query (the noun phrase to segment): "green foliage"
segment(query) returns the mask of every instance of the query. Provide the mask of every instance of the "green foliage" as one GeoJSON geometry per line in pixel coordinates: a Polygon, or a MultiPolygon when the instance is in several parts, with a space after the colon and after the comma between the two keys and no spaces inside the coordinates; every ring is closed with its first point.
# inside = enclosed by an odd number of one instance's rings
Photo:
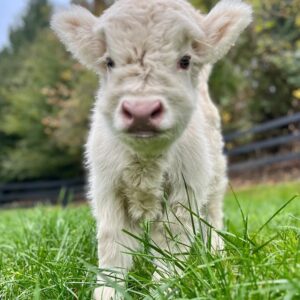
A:
{"type": "Polygon", "coordinates": [[[222,109],[223,120],[226,130],[264,121],[291,113],[299,111],[300,107],[300,78],[299,74],[300,66],[300,16],[299,12],[300,6],[299,1],[295,0],[289,1],[281,1],[275,0],[259,1],[253,0],[248,2],[254,7],[254,19],[252,24],[242,36],[238,42],[237,47],[231,50],[227,58],[218,63],[211,79],[211,88],[214,98],[222,109]]]}
{"type": "MultiPolygon", "coordinates": [[[[242,211],[240,209],[235,196],[232,192],[228,192],[225,203],[226,230],[221,233],[225,240],[226,247],[222,253],[213,253],[203,246],[201,239],[197,240],[189,255],[162,251],[160,258],[162,264],[168,267],[160,282],[151,280],[155,265],[151,259],[159,253],[153,250],[155,246],[148,237],[147,230],[142,238],[143,249],[134,254],[136,265],[126,279],[126,299],[212,299],[216,300],[299,299],[300,295],[299,243],[300,225],[300,203],[298,198],[283,207],[299,191],[299,181],[273,186],[261,186],[246,189],[236,192],[242,211]],[[178,266],[183,270],[179,273],[178,266]]],[[[95,225],[87,206],[74,206],[64,209],[57,207],[38,207],[33,209],[0,211],[0,291],[0,298],[5,299],[55,299],[59,300],[78,299],[91,299],[92,291],[95,287],[97,268],[96,240],[95,225]]]]}
{"type": "MultiPolygon", "coordinates": [[[[300,78],[299,74],[300,66],[300,6],[299,1],[295,0],[288,1],[270,0],[263,1],[252,0],[248,2],[254,7],[254,19],[252,24],[242,35],[237,44],[222,61],[218,62],[214,69],[210,82],[211,91],[213,98],[221,108],[223,121],[226,131],[246,126],[295,112],[300,111],[300,78]]],[[[210,0],[192,0],[191,2],[203,12],[207,12],[218,1],[210,0]]]]}
{"type": "Polygon", "coordinates": [[[51,11],[51,7],[48,3],[48,0],[30,0],[27,11],[24,15],[21,21],[22,26],[11,30],[9,36],[10,41],[11,45],[10,49],[14,52],[19,51],[26,43],[34,41],[35,37],[38,33],[40,29],[48,27],[49,23],[49,16],[51,11]]]}
{"type": "Polygon", "coordinates": [[[3,118],[0,128],[6,135],[16,137],[12,147],[7,148],[5,158],[2,162],[1,175],[8,180],[16,179],[21,180],[28,178],[55,177],[59,174],[63,176],[78,176],[81,171],[81,149],[87,126],[87,118],[95,86],[95,78],[85,72],[70,58],[49,29],[44,29],[37,36],[34,43],[20,50],[18,55],[22,61],[21,67],[14,75],[12,82],[14,86],[6,96],[5,100],[8,105],[3,109],[3,118]]]}
{"type": "MultiPolygon", "coordinates": [[[[30,37],[35,40],[30,44],[25,33],[22,47],[12,39],[11,49],[5,49],[0,56],[0,63],[2,72],[8,71],[0,80],[0,93],[1,119],[0,130],[2,143],[0,154],[0,181],[21,180],[39,178],[49,178],[79,176],[82,172],[82,150],[88,125],[88,116],[93,98],[96,85],[96,76],[86,71],[74,61],[73,61],[49,28],[41,25],[30,37]]],[[[29,16],[25,16],[23,20],[32,20],[32,12],[29,8],[29,16]]],[[[14,32],[27,32],[29,28],[22,28],[14,32]]],[[[39,9],[50,11],[48,4],[42,4],[46,6],[39,9]]],[[[37,1],[32,1],[33,11],[37,1]]],[[[45,18],[48,24],[49,15],[45,18]]],[[[36,24],[35,29],[40,25],[36,24]]]]}

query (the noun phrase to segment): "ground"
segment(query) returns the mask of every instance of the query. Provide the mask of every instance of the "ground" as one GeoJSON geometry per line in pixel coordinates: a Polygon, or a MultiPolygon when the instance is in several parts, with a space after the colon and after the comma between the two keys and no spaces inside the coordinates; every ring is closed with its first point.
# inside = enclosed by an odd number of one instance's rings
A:
{"type": "MultiPolygon", "coordinates": [[[[143,250],[135,255],[136,266],[126,280],[127,292],[119,288],[125,299],[273,299],[300,299],[300,197],[293,197],[300,193],[300,181],[275,185],[259,186],[234,191],[229,190],[225,202],[225,231],[220,233],[225,240],[225,250],[220,253],[214,253],[204,247],[200,235],[192,248],[189,256],[180,257],[175,253],[160,253],[168,275],[159,282],[153,282],[150,277],[154,269],[153,258],[159,250],[147,238],[147,233],[143,239],[143,250]]],[[[0,300],[29,299],[91,299],[97,268],[96,248],[94,222],[86,205],[72,205],[65,209],[58,207],[37,207],[32,209],[6,210],[0,211],[0,300]]]]}

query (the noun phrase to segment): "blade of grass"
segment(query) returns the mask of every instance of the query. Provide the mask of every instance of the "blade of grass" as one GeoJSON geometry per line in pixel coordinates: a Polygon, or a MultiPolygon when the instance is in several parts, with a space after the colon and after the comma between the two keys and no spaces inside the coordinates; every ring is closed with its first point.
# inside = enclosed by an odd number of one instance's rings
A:
{"type": "Polygon", "coordinates": [[[283,205],[268,219],[258,230],[254,235],[253,239],[262,231],[264,227],[272,221],[280,212],[294,200],[300,196],[296,195],[294,196],[290,199],[283,205]]]}

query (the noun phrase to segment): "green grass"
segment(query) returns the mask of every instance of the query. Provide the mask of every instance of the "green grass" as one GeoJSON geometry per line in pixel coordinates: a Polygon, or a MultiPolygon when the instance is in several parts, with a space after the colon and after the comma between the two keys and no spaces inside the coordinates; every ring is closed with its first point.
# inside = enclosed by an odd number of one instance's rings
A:
{"type": "MultiPolygon", "coordinates": [[[[126,280],[127,290],[123,292],[125,299],[273,299],[300,299],[300,197],[296,198],[280,211],[289,200],[300,191],[300,183],[283,183],[276,186],[262,186],[236,191],[236,198],[229,190],[225,203],[225,230],[220,234],[225,238],[226,249],[221,253],[214,254],[204,247],[199,237],[192,248],[190,254],[185,260],[166,252],[161,253],[161,259],[168,269],[169,274],[159,282],[152,282],[151,277],[153,270],[152,259],[155,251],[150,254],[148,250],[155,247],[146,237],[143,241],[144,251],[135,254],[136,267],[128,276],[126,280]]],[[[62,209],[58,207],[38,207],[31,209],[24,209],[0,211],[0,299],[47,299],[90,299],[94,287],[97,270],[96,247],[94,223],[87,206],[83,205],[62,209]]]]}

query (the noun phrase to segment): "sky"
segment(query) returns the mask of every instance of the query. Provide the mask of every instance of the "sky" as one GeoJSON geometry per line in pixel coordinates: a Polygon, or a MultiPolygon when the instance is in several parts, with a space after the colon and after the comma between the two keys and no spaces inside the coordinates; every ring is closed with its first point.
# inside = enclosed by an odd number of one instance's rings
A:
{"type": "MultiPolygon", "coordinates": [[[[8,43],[8,35],[9,29],[10,27],[18,24],[18,19],[19,21],[20,17],[24,11],[29,0],[1,0],[0,21],[0,49],[8,43]]],[[[57,6],[67,6],[70,2],[70,0],[53,0],[49,1],[51,2],[57,6]]]]}

